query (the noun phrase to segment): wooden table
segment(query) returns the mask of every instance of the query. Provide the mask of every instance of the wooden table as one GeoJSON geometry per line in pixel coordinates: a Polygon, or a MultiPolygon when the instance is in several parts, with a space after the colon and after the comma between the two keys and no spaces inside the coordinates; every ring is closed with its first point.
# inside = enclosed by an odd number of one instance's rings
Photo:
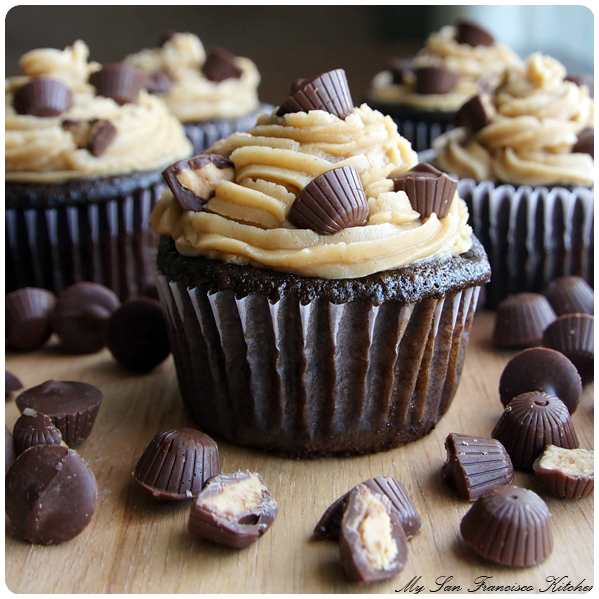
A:
{"type": "MultiPolygon", "coordinates": [[[[461,592],[476,588],[475,578],[489,575],[486,585],[530,585],[535,593],[550,587],[547,577],[563,578],[560,583],[593,585],[593,496],[572,502],[544,496],[532,474],[516,473],[515,483],[541,493],[553,515],[555,547],[548,561],[534,568],[520,569],[502,568],[475,555],[459,537],[459,523],[471,504],[458,499],[439,477],[445,454],[443,442],[450,431],[489,436],[502,410],[497,391],[501,370],[514,352],[496,352],[490,343],[494,315],[481,311],[476,316],[461,384],[451,409],[429,436],[396,450],[360,457],[297,462],[219,442],[223,472],[245,469],[259,471],[279,505],[279,515],[270,531],[258,542],[242,552],[202,541],[186,532],[190,503],[155,503],[129,475],[142,451],[157,430],[191,424],[182,406],[171,358],[150,374],[137,376],[121,370],[106,351],[92,356],[74,357],[62,355],[54,345],[32,354],[7,354],[5,366],[19,376],[26,386],[34,386],[50,378],[85,381],[100,387],[105,397],[91,437],[78,450],[94,472],[99,486],[99,505],[89,527],[73,541],[57,546],[34,546],[20,539],[8,521],[6,527],[6,583],[13,593],[384,593],[409,588],[424,593],[441,588],[437,582],[444,582],[442,593],[459,586],[461,592]],[[405,485],[423,520],[422,532],[410,542],[409,564],[394,580],[367,586],[348,584],[341,569],[336,542],[311,542],[311,530],[329,503],[354,485],[376,475],[394,476],[405,485]]],[[[587,387],[573,419],[582,448],[593,448],[593,385],[587,387]]],[[[12,427],[19,413],[12,399],[6,402],[6,421],[12,427]]]]}

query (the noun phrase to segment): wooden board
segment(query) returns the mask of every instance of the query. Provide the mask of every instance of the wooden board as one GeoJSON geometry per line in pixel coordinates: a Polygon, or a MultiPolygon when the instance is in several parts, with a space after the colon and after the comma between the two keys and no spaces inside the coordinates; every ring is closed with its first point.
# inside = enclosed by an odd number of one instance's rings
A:
{"type": "MultiPolygon", "coordinates": [[[[523,569],[502,568],[477,556],[461,541],[458,524],[471,505],[456,498],[439,477],[445,454],[443,443],[449,431],[489,436],[502,411],[497,390],[501,371],[513,352],[494,350],[490,343],[494,315],[482,311],[476,316],[460,388],[448,413],[430,435],[405,447],[383,453],[353,458],[294,461],[219,442],[223,472],[248,469],[260,472],[279,505],[279,515],[270,531],[250,548],[240,551],[208,543],[191,536],[186,529],[190,503],[156,503],[132,480],[131,473],[141,452],[155,432],[164,428],[192,425],[183,409],[171,358],[149,375],[135,376],[120,369],[107,352],[81,357],[64,356],[54,346],[31,354],[7,354],[5,366],[31,387],[50,378],[85,381],[100,387],[105,397],[91,437],[78,449],[95,474],[99,487],[98,509],[86,531],[70,542],[52,547],[33,546],[19,539],[8,521],[6,527],[6,584],[16,593],[382,593],[405,589],[413,581],[412,591],[429,592],[440,588],[436,581],[448,580],[442,592],[459,585],[461,592],[476,588],[475,578],[489,575],[486,585],[531,585],[533,593],[550,587],[547,577],[563,578],[559,584],[593,585],[593,496],[577,501],[557,500],[541,493],[532,474],[517,473],[515,483],[543,494],[553,515],[555,547],[550,559],[538,567],[523,569]],[[410,542],[409,565],[396,579],[364,587],[348,583],[340,566],[336,542],[311,542],[312,528],[328,505],[353,485],[377,475],[394,476],[405,485],[424,522],[422,532],[410,542]]],[[[582,448],[593,448],[593,385],[587,387],[573,419],[582,448]]],[[[13,399],[6,402],[6,421],[11,427],[19,415],[13,399]]]]}

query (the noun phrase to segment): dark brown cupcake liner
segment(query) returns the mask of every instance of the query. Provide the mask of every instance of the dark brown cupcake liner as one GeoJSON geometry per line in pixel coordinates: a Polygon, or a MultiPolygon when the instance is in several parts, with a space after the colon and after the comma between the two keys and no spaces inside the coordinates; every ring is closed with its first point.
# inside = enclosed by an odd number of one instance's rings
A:
{"type": "Polygon", "coordinates": [[[494,307],[509,294],[528,291],[540,293],[553,278],[568,275],[582,276],[592,287],[594,263],[594,190],[587,188],[543,187],[515,186],[490,182],[478,183],[471,179],[461,179],[458,186],[458,193],[466,202],[470,216],[470,224],[488,253],[493,275],[487,290],[487,306],[494,307]]]}
{"type": "Polygon", "coordinates": [[[148,293],[155,286],[152,265],[158,239],[151,229],[149,221],[151,211],[158,199],[164,185],[160,171],[108,178],[44,185],[17,183],[6,183],[5,238],[6,262],[6,292],[29,286],[45,288],[57,293],[75,282],[90,281],[99,283],[111,289],[123,300],[148,293]]]}

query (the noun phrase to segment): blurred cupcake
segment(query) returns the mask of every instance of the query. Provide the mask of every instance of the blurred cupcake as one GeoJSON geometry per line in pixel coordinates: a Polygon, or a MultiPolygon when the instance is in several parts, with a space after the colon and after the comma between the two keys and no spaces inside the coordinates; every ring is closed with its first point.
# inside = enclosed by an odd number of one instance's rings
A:
{"type": "Polygon", "coordinates": [[[388,69],[376,75],[367,96],[368,103],[382,112],[391,116],[397,124],[399,132],[411,142],[414,149],[419,152],[430,148],[433,139],[453,128],[453,115],[468,100],[478,94],[481,89],[494,91],[502,81],[507,65],[520,62],[519,57],[509,48],[499,43],[484,29],[474,23],[462,21],[455,26],[447,26],[429,36],[425,47],[412,59],[396,59],[390,62],[388,69]]]}
{"type": "Polygon", "coordinates": [[[259,104],[257,89],[261,78],[254,63],[249,58],[237,57],[220,48],[210,48],[207,53],[197,35],[189,33],[174,33],[158,48],[146,49],[125,58],[124,63],[140,68],[148,77],[147,90],[163,98],[172,114],[183,123],[187,135],[192,142],[195,153],[199,153],[220,139],[236,131],[246,131],[255,125],[258,111],[272,111],[272,106],[259,104]]]}
{"type": "Polygon", "coordinates": [[[88,48],[81,40],[62,50],[42,49],[30,51],[20,59],[21,75],[6,80],[5,128],[6,232],[6,292],[28,286],[45,288],[57,292],[76,281],[94,281],[109,287],[123,299],[144,293],[153,286],[152,258],[157,240],[149,226],[149,216],[163,186],[161,171],[167,164],[191,154],[191,145],[185,136],[181,125],[169,112],[163,101],[142,89],[144,75],[136,69],[118,64],[103,66],[88,60],[88,48]]]}
{"type": "Polygon", "coordinates": [[[593,250],[594,104],[585,85],[580,86],[567,80],[565,68],[555,59],[535,52],[524,64],[510,67],[504,84],[498,89],[496,99],[482,93],[463,106],[457,116],[462,126],[439,137],[432,145],[436,153],[435,164],[444,171],[460,176],[459,192],[468,204],[474,230],[488,251],[493,271],[488,298],[493,306],[509,294],[524,291],[539,291],[553,278],[569,274],[583,276],[591,285],[593,280],[593,250]]]}
{"type": "Polygon", "coordinates": [[[159,294],[166,313],[181,393],[192,418],[204,430],[238,444],[263,448],[288,456],[302,457],[373,452],[398,446],[427,434],[449,407],[458,384],[479,289],[489,278],[488,262],[480,244],[472,237],[464,202],[456,194],[457,183],[430,166],[419,165],[408,141],[400,137],[393,121],[366,105],[354,108],[344,71],[339,69],[299,83],[273,114],[259,116],[257,126],[245,134],[235,134],[213,146],[211,152],[174,165],[164,173],[169,185],[152,214],[152,226],[162,237],[157,260],[159,294]]]}

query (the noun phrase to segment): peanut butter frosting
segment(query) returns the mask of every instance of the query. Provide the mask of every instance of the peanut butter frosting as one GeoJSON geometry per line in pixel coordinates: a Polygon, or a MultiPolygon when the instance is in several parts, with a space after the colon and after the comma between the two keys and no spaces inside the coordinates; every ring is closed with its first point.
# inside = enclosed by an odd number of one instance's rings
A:
{"type": "Polygon", "coordinates": [[[499,85],[508,65],[521,62],[519,56],[505,45],[496,42],[490,46],[473,46],[456,41],[456,27],[446,26],[430,35],[425,46],[416,56],[412,62],[413,69],[438,65],[459,75],[459,80],[451,92],[444,94],[419,94],[415,92],[415,78],[413,72],[405,72],[404,83],[394,85],[391,71],[384,71],[377,74],[373,80],[370,94],[373,99],[384,102],[399,104],[420,110],[453,112],[469,99],[477,94],[482,86],[493,91],[499,85]]]}
{"type": "Polygon", "coordinates": [[[438,155],[434,163],[441,169],[464,178],[473,178],[478,181],[493,180],[520,185],[552,185],[563,184],[593,186],[594,160],[588,153],[571,153],[579,132],[594,125],[594,104],[587,87],[565,80],[566,70],[556,59],[536,53],[529,57],[524,65],[513,65],[508,71],[505,84],[499,88],[497,95],[497,110],[488,124],[472,136],[462,127],[438,137],[432,144],[438,155]]]}
{"type": "Polygon", "coordinates": [[[203,45],[197,36],[189,33],[176,33],[159,48],[146,49],[125,58],[124,62],[141,69],[149,76],[161,70],[171,79],[172,85],[163,97],[172,114],[184,123],[220,119],[229,119],[247,116],[259,108],[257,89],[261,79],[254,62],[245,57],[235,57],[235,63],[242,70],[241,78],[230,78],[220,82],[212,82],[204,76],[201,69],[206,59],[206,55],[203,45]]]}
{"type": "Polygon", "coordinates": [[[102,68],[98,63],[88,61],[88,48],[81,40],[63,50],[47,49],[33,50],[22,57],[19,63],[22,75],[5,80],[5,176],[7,181],[39,183],[51,183],[83,178],[119,175],[162,168],[174,161],[190,155],[192,148],[184,133],[182,126],[169,112],[163,101],[142,90],[136,102],[119,105],[113,99],[96,95],[95,88],[88,83],[89,74],[102,68]],[[35,77],[43,76],[60,81],[68,87],[73,97],[72,107],[57,117],[39,117],[26,114],[18,114],[13,106],[13,96],[16,91],[35,77]],[[116,136],[101,156],[93,156],[87,149],[79,148],[73,134],[61,126],[65,120],[89,121],[94,119],[107,119],[116,129],[116,136]]]}
{"type": "Polygon", "coordinates": [[[320,110],[277,115],[259,115],[257,126],[247,133],[237,133],[216,144],[209,150],[229,158],[235,165],[234,181],[223,180],[218,183],[215,196],[206,203],[202,212],[183,211],[168,189],[152,212],[151,222],[156,234],[172,236],[181,255],[202,256],[239,264],[246,264],[303,275],[336,279],[358,277],[406,265],[421,260],[447,257],[465,252],[472,246],[466,204],[455,194],[448,216],[439,220],[435,213],[425,220],[413,209],[404,191],[394,192],[390,175],[406,171],[417,163],[417,158],[408,141],[400,137],[392,120],[364,104],[343,119],[320,110]],[[369,209],[366,225],[350,227],[330,235],[320,235],[309,229],[296,229],[286,217],[298,193],[315,178],[330,169],[351,165],[357,170],[365,190],[369,209]]]}

